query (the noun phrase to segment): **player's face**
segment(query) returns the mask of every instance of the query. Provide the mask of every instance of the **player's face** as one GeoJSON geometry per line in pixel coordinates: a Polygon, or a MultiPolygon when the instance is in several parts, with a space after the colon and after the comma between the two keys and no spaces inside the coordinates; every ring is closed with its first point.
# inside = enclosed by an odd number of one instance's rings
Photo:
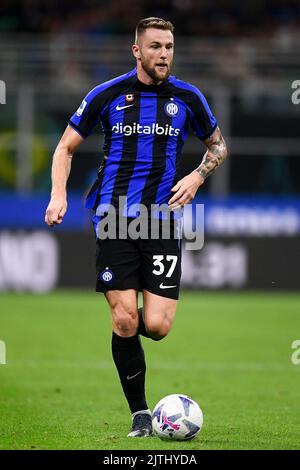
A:
{"type": "Polygon", "coordinates": [[[154,83],[159,83],[167,79],[170,74],[173,60],[174,46],[174,40],[172,32],[168,30],[162,30],[154,28],[148,28],[139,38],[138,44],[136,46],[136,52],[139,54],[138,59],[138,69],[141,74],[141,78],[147,78],[154,83]]]}

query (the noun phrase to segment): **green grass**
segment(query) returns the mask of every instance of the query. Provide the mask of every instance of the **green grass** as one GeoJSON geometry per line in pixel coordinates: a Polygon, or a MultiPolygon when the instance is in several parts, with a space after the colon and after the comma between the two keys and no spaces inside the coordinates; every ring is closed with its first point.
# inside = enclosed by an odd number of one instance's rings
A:
{"type": "Polygon", "coordinates": [[[147,358],[147,396],[151,409],[164,396],[171,393],[184,393],[194,397],[204,411],[204,426],[198,438],[190,442],[161,441],[157,438],[139,439],[126,438],[130,423],[130,416],[111,357],[111,325],[108,309],[102,295],[93,293],[60,291],[47,295],[36,296],[27,294],[18,295],[2,294],[0,298],[0,340],[5,341],[7,350],[7,365],[0,365],[0,449],[148,449],[190,450],[201,449],[300,449],[299,404],[300,380],[300,367],[291,364],[291,341],[300,338],[300,294],[230,293],[183,293],[179,302],[176,319],[172,332],[165,340],[158,343],[145,339],[143,343],[147,358]]]}

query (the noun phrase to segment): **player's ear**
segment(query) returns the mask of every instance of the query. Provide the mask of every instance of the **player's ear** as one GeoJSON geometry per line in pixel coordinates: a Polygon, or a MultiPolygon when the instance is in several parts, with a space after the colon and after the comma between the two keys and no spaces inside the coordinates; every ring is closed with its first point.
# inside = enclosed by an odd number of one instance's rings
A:
{"type": "Polygon", "coordinates": [[[132,46],[132,50],[133,54],[136,58],[137,59],[139,60],[140,59],[140,55],[139,46],[136,44],[135,44],[132,46]]]}

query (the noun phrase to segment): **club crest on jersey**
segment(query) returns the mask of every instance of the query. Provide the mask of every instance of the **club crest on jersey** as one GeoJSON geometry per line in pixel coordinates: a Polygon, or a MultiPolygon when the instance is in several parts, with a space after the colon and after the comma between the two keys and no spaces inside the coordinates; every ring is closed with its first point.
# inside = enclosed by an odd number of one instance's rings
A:
{"type": "Polygon", "coordinates": [[[107,267],[106,269],[99,274],[99,279],[106,284],[107,284],[111,283],[114,279],[114,273],[107,267]]]}
{"type": "Polygon", "coordinates": [[[126,102],[127,102],[129,103],[134,101],[134,95],[132,94],[127,94],[125,97],[126,102]]]}
{"type": "Polygon", "coordinates": [[[179,108],[177,104],[172,101],[170,101],[164,105],[164,109],[166,114],[171,117],[173,117],[177,115],[179,111],[179,108]]]}
{"type": "Polygon", "coordinates": [[[76,112],[77,117],[78,116],[81,116],[87,104],[87,103],[84,99],[76,112]]]}

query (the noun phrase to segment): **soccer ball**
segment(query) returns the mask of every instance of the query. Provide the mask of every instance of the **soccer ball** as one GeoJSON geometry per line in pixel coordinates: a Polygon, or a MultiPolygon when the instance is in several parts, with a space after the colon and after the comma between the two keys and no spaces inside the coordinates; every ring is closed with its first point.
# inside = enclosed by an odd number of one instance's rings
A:
{"type": "Polygon", "coordinates": [[[192,399],[186,395],[180,394],[171,394],[160,400],[155,407],[152,416],[153,433],[162,439],[181,440],[190,440],[197,436],[201,429],[203,422],[203,414],[198,404],[192,399]]]}

